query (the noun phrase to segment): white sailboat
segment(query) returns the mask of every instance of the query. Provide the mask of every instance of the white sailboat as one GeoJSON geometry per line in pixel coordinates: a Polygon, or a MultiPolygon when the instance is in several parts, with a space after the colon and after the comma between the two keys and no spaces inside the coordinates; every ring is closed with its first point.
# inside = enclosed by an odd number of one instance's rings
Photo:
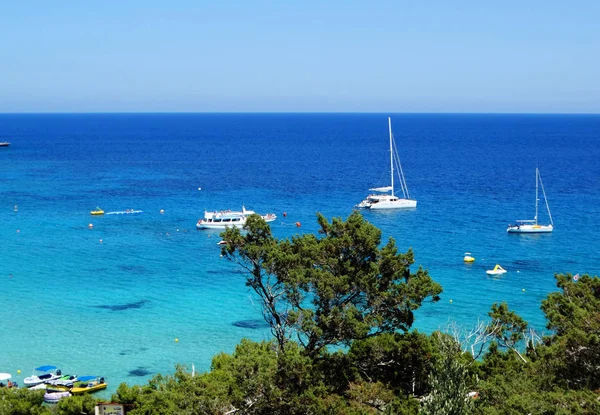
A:
{"type": "Polygon", "coordinates": [[[388,116],[390,149],[390,161],[391,185],[389,186],[368,189],[377,193],[371,194],[355,207],[376,210],[389,209],[416,208],[417,200],[411,199],[400,162],[396,145],[393,136],[391,122],[391,118],[388,116]],[[395,195],[394,178],[394,170],[396,168],[403,197],[399,197],[395,195]]]}
{"type": "Polygon", "coordinates": [[[508,226],[507,232],[512,233],[547,233],[553,231],[553,222],[543,185],[540,173],[538,168],[536,168],[536,191],[535,214],[534,220],[518,220],[516,224],[508,226]],[[539,187],[541,187],[550,222],[548,225],[540,225],[538,222],[538,207],[539,203],[538,190],[539,187]]]}

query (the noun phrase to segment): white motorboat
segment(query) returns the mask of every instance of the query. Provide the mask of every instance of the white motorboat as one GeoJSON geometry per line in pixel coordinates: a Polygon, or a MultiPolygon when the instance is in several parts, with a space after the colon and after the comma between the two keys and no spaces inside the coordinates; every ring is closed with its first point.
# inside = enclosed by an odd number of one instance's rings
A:
{"type": "MultiPolygon", "coordinates": [[[[197,222],[196,229],[224,229],[227,227],[233,227],[240,228],[244,226],[249,215],[255,214],[257,213],[251,210],[246,210],[244,206],[242,206],[242,211],[233,211],[229,210],[223,211],[215,211],[211,212],[205,211],[204,217],[197,222]]],[[[276,220],[277,216],[272,213],[264,215],[259,215],[267,222],[272,222],[276,220]]]]}
{"type": "Polygon", "coordinates": [[[61,371],[57,370],[56,366],[46,365],[34,369],[34,374],[31,376],[25,378],[23,382],[26,387],[30,387],[52,380],[57,379],[62,376],[61,371]]]}
{"type": "Polygon", "coordinates": [[[500,266],[499,264],[496,264],[493,270],[488,270],[485,272],[489,275],[501,275],[506,273],[507,271],[500,266]]]}
{"type": "Polygon", "coordinates": [[[388,117],[389,136],[390,148],[390,176],[391,182],[390,186],[372,188],[368,189],[377,193],[366,196],[368,197],[361,202],[355,207],[375,210],[392,209],[415,208],[417,204],[417,200],[411,199],[404,176],[397,149],[393,136],[391,122],[391,118],[388,117]],[[396,170],[403,196],[399,197],[395,195],[394,172],[394,168],[396,170]]]}
{"type": "Polygon", "coordinates": [[[535,213],[534,220],[518,220],[516,224],[510,224],[507,229],[507,233],[548,233],[553,231],[553,222],[546,196],[541,177],[538,167],[536,170],[536,190],[535,213]],[[538,206],[539,202],[538,193],[538,187],[541,187],[550,222],[548,225],[540,225],[538,222],[538,206]]]}

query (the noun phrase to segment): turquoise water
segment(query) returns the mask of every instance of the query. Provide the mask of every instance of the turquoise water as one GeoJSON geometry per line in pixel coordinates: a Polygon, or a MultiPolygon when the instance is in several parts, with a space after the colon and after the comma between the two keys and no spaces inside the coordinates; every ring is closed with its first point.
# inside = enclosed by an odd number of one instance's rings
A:
{"type": "MultiPolygon", "coordinates": [[[[0,148],[0,316],[1,372],[8,371],[20,382],[36,366],[53,363],[67,373],[104,376],[109,384],[107,396],[122,382],[144,383],[155,373],[172,373],[177,363],[208,371],[213,354],[232,351],[241,338],[269,339],[269,329],[234,326],[239,321],[261,322],[259,308],[236,266],[219,257],[218,232],[195,230],[195,223],[205,210],[238,209],[243,205],[260,213],[275,212],[280,218],[271,225],[278,238],[316,230],[315,212],[346,218],[371,187],[385,182],[388,159],[387,114],[137,114],[100,114],[92,115],[0,115],[0,139],[13,142],[9,148],[0,148]],[[93,217],[89,213],[98,205],[106,211],[143,210],[142,214],[93,217]]],[[[599,242],[600,176],[599,116],[483,115],[397,115],[391,115],[408,186],[419,207],[413,211],[366,212],[364,217],[383,230],[384,240],[393,236],[402,250],[413,247],[417,266],[422,265],[445,288],[440,303],[426,305],[417,314],[416,328],[432,332],[452,319],[467,327],[484,318],[492,303],[504,300],[539,330],[545,329],[539,302],[554,289],[554,272],[598,274],[600,259],[595,249],[599,242]],[[507,235],[507,223],[534,217],[535,166],[540,168],[555,223],[553,235],[507,235]],[[498,262],[509,272],[500,278],[491,278],[484,273],[498,262]],[[463,264],[462,257],[467,250],[477,259],[473,265],[463,264]]],[[[540,220],[546,221],[545,210],[540,210],[540,220]]]]}

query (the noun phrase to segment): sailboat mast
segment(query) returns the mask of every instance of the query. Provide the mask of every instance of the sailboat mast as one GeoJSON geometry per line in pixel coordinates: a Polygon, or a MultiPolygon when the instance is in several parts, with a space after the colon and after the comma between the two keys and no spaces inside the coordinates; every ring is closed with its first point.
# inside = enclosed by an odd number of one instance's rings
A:
{"type": "Polygon", "coordinates": [[[553,220],[550,211],[544,187],[543,182],[541,178],[541,174],[538,172],[539,181],[545,201],[545,203],[550,221],[550,222],[553,226],[553,220]]]}
{"type": "Polygon", "coordinates": [[[536,194],[535,213],[535,218],[534,216],[535,221],[535,225],[539,224],[538,223],[538,205],[539,201],[538,192],[539,172],[539,170],[540,169],[536,168],[536,194]]]}
{"type": "Polygon", "coordinates": [[[390,156],[391,176],[391,195],[394,196],[394,170],[393,155],[392,138],[392,134],[391,117],[388,117],[389,132],[390,148],[390,156]]]}

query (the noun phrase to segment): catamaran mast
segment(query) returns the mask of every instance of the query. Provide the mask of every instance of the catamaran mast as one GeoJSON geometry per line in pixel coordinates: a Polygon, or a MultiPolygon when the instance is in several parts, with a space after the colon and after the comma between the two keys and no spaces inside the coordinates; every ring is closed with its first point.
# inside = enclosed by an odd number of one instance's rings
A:
{"type": "Polygon", "coordinates": [[[391,176],[391,196],[394,196],[394,168],[393,157],[392,136],[391,117],[388,117],[389,132],[390,148],[390,156],[391,176]]]}
{"type": "Polygon", "coordinates": [[[538,192],[539,172],[539,170],[540,169],[536,168],[536,194],[535,213],[535,218],[534,216],[535,221],[535,225],[539,224],[538,223],[538,205],[539,201],[538,192]]]}

